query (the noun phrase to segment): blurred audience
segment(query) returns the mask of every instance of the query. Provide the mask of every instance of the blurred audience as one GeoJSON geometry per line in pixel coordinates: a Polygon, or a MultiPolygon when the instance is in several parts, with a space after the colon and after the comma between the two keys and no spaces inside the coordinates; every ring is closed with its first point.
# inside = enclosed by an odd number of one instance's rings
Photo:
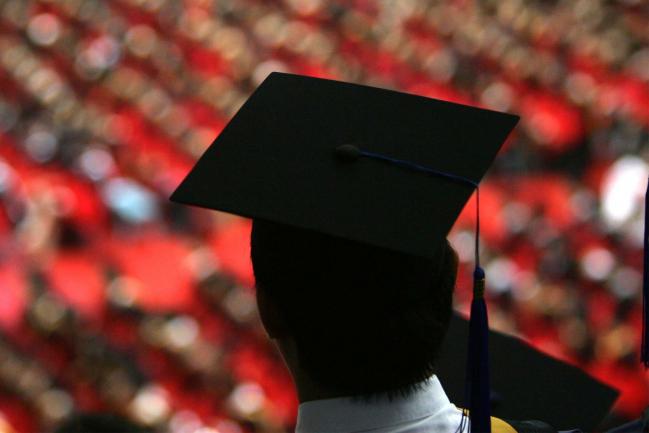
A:
{"type": "MultiPolygon", "coordinates": [[[[248,257],[248,223],[233,216],[172,205],[167,197],[249,94],[271,71],[278,70],[370,84],[521,114],[522,121],[483,184],[482,241],[492,327],[523,337],[544,351],[576,365],[622,391],[611,417],[635,419],[649,402],[649,376],[640,366],[643,200],[649,166],[649,12],[642,0],[458,1],[186,0],[51,1],[0,0],[0,403],[0,432],[62,431],[65,420],[80,411],[115,413],[148,430],[178,433],[290,432],[296,411],[296,399],[282,362],[267,342],[257,319],[248,257]]],[[[455,308],[468,312],[473,228],[471,202],[450,236],[462,260],[455,308]]]]}

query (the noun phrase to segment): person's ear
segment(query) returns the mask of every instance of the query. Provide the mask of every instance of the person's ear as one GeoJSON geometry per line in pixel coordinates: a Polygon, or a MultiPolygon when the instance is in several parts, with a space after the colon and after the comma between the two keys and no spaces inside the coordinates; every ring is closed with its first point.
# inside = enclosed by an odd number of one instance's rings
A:
{"type": "Polygon", "coordinates": [[[256,289],[256,297],[259,314],[263,325],[270,338],[279,339],[290,335],[286,321],[271,296],[269,296],[262,288],[258,287],[256,289]]]}

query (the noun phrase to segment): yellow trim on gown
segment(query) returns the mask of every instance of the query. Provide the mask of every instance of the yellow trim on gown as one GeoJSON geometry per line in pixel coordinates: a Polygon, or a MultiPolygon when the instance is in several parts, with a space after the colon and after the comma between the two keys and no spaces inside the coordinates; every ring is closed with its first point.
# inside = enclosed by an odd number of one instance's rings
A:
{"type": "MultiPolygon", "coordinates": [[[[518,433],[512,426],[502,419],[491,416],[491,433],[518,433]]],[[[461,410],[465,413],[468,419],[469,410],[465,409],[459,408],[461,410]]]]}

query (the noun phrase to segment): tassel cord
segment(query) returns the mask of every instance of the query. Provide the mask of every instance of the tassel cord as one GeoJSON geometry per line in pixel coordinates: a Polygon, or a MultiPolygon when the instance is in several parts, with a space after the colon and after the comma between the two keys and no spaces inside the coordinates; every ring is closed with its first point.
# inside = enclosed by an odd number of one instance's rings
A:
{"type": "Polygon", "coordinates": [[[645,196],[644,232],[643,243],[643,302],[642,331],[641,361],[645,368],[649,368],[649,326],[648,322],[649,308],[649,180],[645,196]]]}

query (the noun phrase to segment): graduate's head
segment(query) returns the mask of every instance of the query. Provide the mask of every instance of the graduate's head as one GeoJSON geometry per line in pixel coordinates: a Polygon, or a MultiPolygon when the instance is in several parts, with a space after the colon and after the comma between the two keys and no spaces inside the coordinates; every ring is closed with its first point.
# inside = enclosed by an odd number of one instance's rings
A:
{"type": "Polygon", "coordinates": [[[251,255],[256,281],[260,313],[268,334],[279,341],[290,341],[296,350],[296,361],[313,382],[343,395],[368,395],[386,392],[391,393],[407,392],[413,385],[434,373],[437,354],[447,329],[451,314],[452,295],[457,273],[457,254],[445,240],[432,258],[418,257],[314,232],[254,219],[251,237],[251,255]]]}

